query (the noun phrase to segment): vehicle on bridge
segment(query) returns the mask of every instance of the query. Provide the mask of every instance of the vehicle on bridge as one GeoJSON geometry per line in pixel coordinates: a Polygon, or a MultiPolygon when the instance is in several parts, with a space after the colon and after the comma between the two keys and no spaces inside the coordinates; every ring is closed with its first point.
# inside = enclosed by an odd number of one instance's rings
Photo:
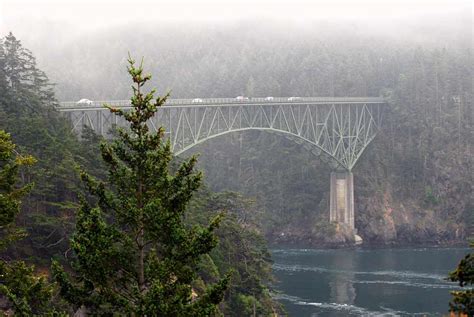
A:
{"type": "Polygon", "coordinates": [[[289,96],[288,101],[300,101],[303,99],[300,97],[290,97],[289,96]]]}
{"type": "Polygon", "coordinates": [[[199,98],[194,98],[192,101],[192,103],[203,103],[203,99],[199,98]]]}
{"type": "Polygon", "coordinates": [[[237,101],[248,101],[250,100],[249,97],[242,96],[238,96],[234,99],[237,101]]]}
{"type": "Polygon", "coordinates": [[[75,104],[80,105],[92,105],[93,103],[93,101],[83,98],[85,99],[81,99],[75,104]]]}
{"type": "Polygon", "coordinates": [[[274,97],[270,96],[269,96],[265,98],[265,101],[273,101],[274,99],[274,97]]]}

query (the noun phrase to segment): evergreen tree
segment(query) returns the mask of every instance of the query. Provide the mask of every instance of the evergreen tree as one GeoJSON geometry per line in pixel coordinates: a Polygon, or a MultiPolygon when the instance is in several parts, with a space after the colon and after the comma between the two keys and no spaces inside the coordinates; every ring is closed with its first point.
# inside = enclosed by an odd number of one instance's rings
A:
{"type": "Polygon", "coordinates": [[[18,229],[14,227],[14,220],[20,209],[20,198],[26,194],[31,189],[32,185],[30,184],[20,187],[17,186],[18,180],[18,170],[21,165],[31,165],[35,160],[30,156],[19,156],[15,157],[14,153],[15,149],[15,145],[11,142],[9,134],[0,129],[0,235],[1,239],[0,246],[0,250],[3,249],[13,241],[23,235],[18,229]]]}
{"type": "MultiPolygon", "coordinates": [[[[22,261],[9,261],[2,256],[0,262],[0,309],[8,313],[13,313],[17,316],[27,316],[57,314],[51,306],[51,300],[53,292],[53,286],[49,284],[44,276],[37,276],[34,272],[34,267],[28,265],[22,261]],[[2,297],[7,301],[1,301],[2,297]]],[[[20,199],[31,189],[32,185],[18,186],[18,171],[21,166],[27,166],[34,163],[35,159],[30,156],[15,155],[15,145],[11,142],[9,134],[0,129],[0,244],[0,251],[4,251],[14,241],[24,236],[24,231],[15,227],[15,218],[20,210],[20,199]]]]}
{"type": "MultiPolygon", "coordinates": [[[[467,314],[469,316],[474,316],[474,290],[472,287],[474,284],[474,253],[470,253],[463,258],[458,265],[455,271],[451,272],[449,276],[449,279],[454,282],[459,282],[460,287],[469,287],[471,288],[462,291],[454,291],[450,293],[454,296],[449,304],[451,311],[461,313],[467,314]]],[[[474,247],[474,243],[472,243],[470,247],[474,247]]]]}
{"type": "Polygon", "coordinates": [[[221,301],[229,279],[228,275],[199,294],[193,294],[192,283],[197,277],[198,264],[202,255],[206,255],[216,246],[217,240],[213,233],[219,222],[219,217],[214,218],[206,228],[199,226],[188,227],[183,219],[189,200],[201,184],[202,174],[194,170],[196,162],[195,156],[185,161],[173,172],[171,167],[172,155],[170,143],[164,141],[164,129],[160,128],[157,133],[150,132],[146,123],[165,102],[168,95],[154,99],[154,90],[144,95],[142,88],[152,76],[143,74],[142,65],[135,67],[135,63],[130,57],[128,71],[134,83],[131,101],[132,108],[130,112],[106,106],[115,114],[124,118],[129,124],[129,131],[119,128],[117,139],[110,143],[102,143],[100,148],[102,157],[108,169],[108,182],[98,181],[84,171],[81,175],[90,195],[97,199],[97,208],[84,200],[77,216],[76,230],[71,241],[75,256],[72,266],[74,277],[67,273],[57,262],[53,262],[53,275],[60,285],[62,296],[76,308],[82,307],[89,312],[97,315],[115,313],[155,316],[207,316],[216,312],[216,305],[221,301]]]}
{"type": "Polygon", "coordinates": [[[69,247],[67,243],[69,236],[73,229],[73,210],[77,189],[81,183],[74,170],[75,161],[80,161],[82,165],[93,166],[96,156],[91,156],[72,132],[68,120],[52,107],[57,103],[51,85],[43,71],[37,68],[35,58],[12,33],[0,39],[0,127],[9,132],[18,148],[39,160],[29,171],[27,176],[36,184],[24,202],[24,212],[20,213],[18,220],[23,223],[28,232],[27,238],[23,239],[11,253],[14,258],[34,257],[46,260],[55,255],[64,253],[69,247]]]}
{"type": "Polygon", "coordinates": [[[23,47],[20,41],[10,32],[2,41],[2,52],[0,56],[2,69],[3,70],[8,87],[16,97],[9,103],[12,107],[8,110],[18,113],[22,113],[34,111],[38,112],[39,108],[45,111],[48,106],[53,106],[56,102],[52,86],[44,72],[37,68],[36,60],[31,51],[23,47]]]}

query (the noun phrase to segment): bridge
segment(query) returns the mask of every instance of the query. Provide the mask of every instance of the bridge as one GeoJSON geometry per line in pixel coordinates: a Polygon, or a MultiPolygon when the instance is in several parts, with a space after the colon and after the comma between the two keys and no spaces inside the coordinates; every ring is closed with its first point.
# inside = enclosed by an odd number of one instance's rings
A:
{"type": "MultiPolygon", "coordinates": [[[[180,155],[194,146],[211,139],[228,133],[251,130],[260,130],[277,133],[288,137],[305,146],[309,150],[316,155],[323,155],[332,162],[333,170],[330,181],[330,221],[347,227],[355,233],[354,218],[354,190],[352,170],[368,145],[375,137],[382,122],[383,107],[387,104],[385,99],[376,97],[301,97],[279,98],[268,97],[261,98],[168,99],[166,103],[149,122],[149,127],[155,131],[162,126],[166,129],[165,133],[170,142],[175,155],[180,155]]],[[[114,126],[125,126],[124,119],[112,114],[102,105],[105,103],[118,108],[131,108],[129,99],[116,101],[97,101],[86,104],[79,104],[75,102],[62,102],[58,109],[70,119],[74,131],[80,134],[84,125],[93,129],[96,133],[106,136],[114,126]]]]}

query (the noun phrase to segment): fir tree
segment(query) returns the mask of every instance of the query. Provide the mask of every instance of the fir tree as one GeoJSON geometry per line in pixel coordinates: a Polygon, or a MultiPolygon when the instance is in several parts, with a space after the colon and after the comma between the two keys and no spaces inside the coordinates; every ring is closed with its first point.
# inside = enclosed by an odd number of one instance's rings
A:
{"type": "Polygon", "coordinates": [[[96,199],[96,208],[84,200],[77,216],[76,230],[71,241],[75,256],[72,266],[74,277],[67,273],[57,262],[53,262],[53,275],[60,285],[62,296],[76,308],[83,307],[87,312],[100,315],[112,313],[155,316],[207,316],[216,312],[216,306],[222,299],[229,280],[229,275],[199,294],[193,294],[192,284],[196,279],[200,257],[207,254],[216,246],[217,240],[213,232],[219,222],[219,217],[214,218],[207,227],[196,226],[190,227],[185,224],[184,217],[190,199],[201,184],[202,174],[195,171],[196,158],[192,157],[179,165],[173,173],[171,166],[173,156],[170,144],[164,140],[164,129],[160,128],[155,134],[151,132],[146,123],[165,102],[168,95],[154,99],[155,90],[145,94],[141,89],[152,76],[143,74],[142,64],[135,68],[135,63],[130,57],[128,71],[134,83],[131,101],[132,108],[129,112],[107,106],[113,113],[124,118],[129,124],[129,130],[119,129],[117,138],[110,143],[102,143],[100,148],[102,157],[108,169],[108,182],[98,181],[84,171],[81,175],[90,195],[96,199]]]}
{"type": "MultiPolygon", "coordinates": [[[[455,271],[451,272],[449,276],[449,279],[454,282],[458,282],[461,287],[469,287],[465,290],[461,291],[452,291],[451,293],[453,297],[449,305],[452,312],[464,313],[470,316],[474,316],[474,289],[471,288],[474,284],[474,253],[468,253],[459,263],[455,271]]],[[[471,247],[474,247],[474,243],[471,243],[471,247]]]]}
{"type": "Polygon", "coordinates": [[[31,51],[23,47],[20,40],[18,40],[11,32],[2,39],[2,49],[0,55],[0,67],[2,68],[3,76],[11,93],[15,93],[15,98],[9,103],[13,107],[8,110],[17,113],[22,113],[35,111],[37,113],[40,107],[42,111],[51,110],[52,105],[56,104],[52,85],[43,71],[37,68],[36,60],[31,51]]]}
{"type": "MultiPolygon", "coordinates": [[[[51,305],[51,300],[53,292],[53,286],[48,283],[46,277],[42,276],[37,276],[34,272],[34,267],[28,265],[22,261],[9,261],[3,255],[0,259],[0,300],[2,297],[7,300],[1,304],[0,309],[8,313],[13,313],[17,316],[24,316],[47,315],[57,314],[51,305]]],[[[13,241],[17,240],[25,235],[23,230],[19,229],[15,226],[15,218],[20,210],[20,199],[31,189],[32,185],[28,184],[23,186],[19,186],[18,173],[20,167],[33,164],[35,161],[34,157],[17,155],[15,150],[15,146],[10,139],[10,135],[0,129],[0,251],[4,251],[13,241]]]]}
{"type": "Polygon", "coordinates": [[[29,153],[39,160],[28,172],[27,177],[36,184],[24,202],[24,212],[20,213],[17,220],[22,223],[28,232],[28,236],[17,244],[15,250],[15,257],[31,257],[49,261],[50,257],[63,253],[69,248],[68,241],[74,227],[73,216],[76,206],[76,193],[81,183],[74,169],[75,161],[80,161],[83,165],[94,166],[96,157],[91,155],[72,132],[68,120],[52,107],[57,103],[53,93],[52,86],[45,74],[36,65],[35,56],[11,33],[0,39],[0,127],[10,133],[21,152],[29,153]]]}
{"type": "Polygon", "coordinates": [[[30,156],[15,156],[15,146],[10,139],[10,135],[4,131],[0,129],[0,235],[1,239],[0,244],[0,250],[5,248],[24,234],[14,226],[14,221],[16,216],[20,210],[20,199],[31,189],[32,185],[30,184],[20,187],[17,186],[18,180],[18,170],[21,165],[32,165],[36,160],[30,156]]]}

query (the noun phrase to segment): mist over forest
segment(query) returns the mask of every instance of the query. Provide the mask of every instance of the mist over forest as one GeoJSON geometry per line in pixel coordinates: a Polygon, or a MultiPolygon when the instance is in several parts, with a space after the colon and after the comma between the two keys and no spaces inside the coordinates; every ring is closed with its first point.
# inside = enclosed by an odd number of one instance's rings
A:
{"type": "Polygon", "coordinates": [[[128,53],[137,58],[143,57],[153,76],[152,84],[162,92],[172,90],[172,98],[217,97],[232,97],[243,94],[256,97],[298,95],[305,96],[379,96],[383,88],[392,87],[403,67],[407,67],[404,60],[415,52],[438,50],[469,58],[472,43],[471,18],[465,11],[454,10],[445,12],[428,12],[393,20],[375,16],[364,19],[326,20],[289,20],[245,18],[241,17],[217,22],[195,21],[163,22],[146,20],[142,22],[129,19],[124,22],[91,29],[84,28],[88,23],[87,15],[60,22],[48,17],[29,21],[25,25],[12,23],[12,28],[27,47],[35,52],[38,62],[56,86],[57,98],[62,101],[78,100],[83,97],[93,100],[128,99],[128,85],[125,70],[128,53]],[[36,25],[43,25],[33,33],[28,31],[36,25]]]}

